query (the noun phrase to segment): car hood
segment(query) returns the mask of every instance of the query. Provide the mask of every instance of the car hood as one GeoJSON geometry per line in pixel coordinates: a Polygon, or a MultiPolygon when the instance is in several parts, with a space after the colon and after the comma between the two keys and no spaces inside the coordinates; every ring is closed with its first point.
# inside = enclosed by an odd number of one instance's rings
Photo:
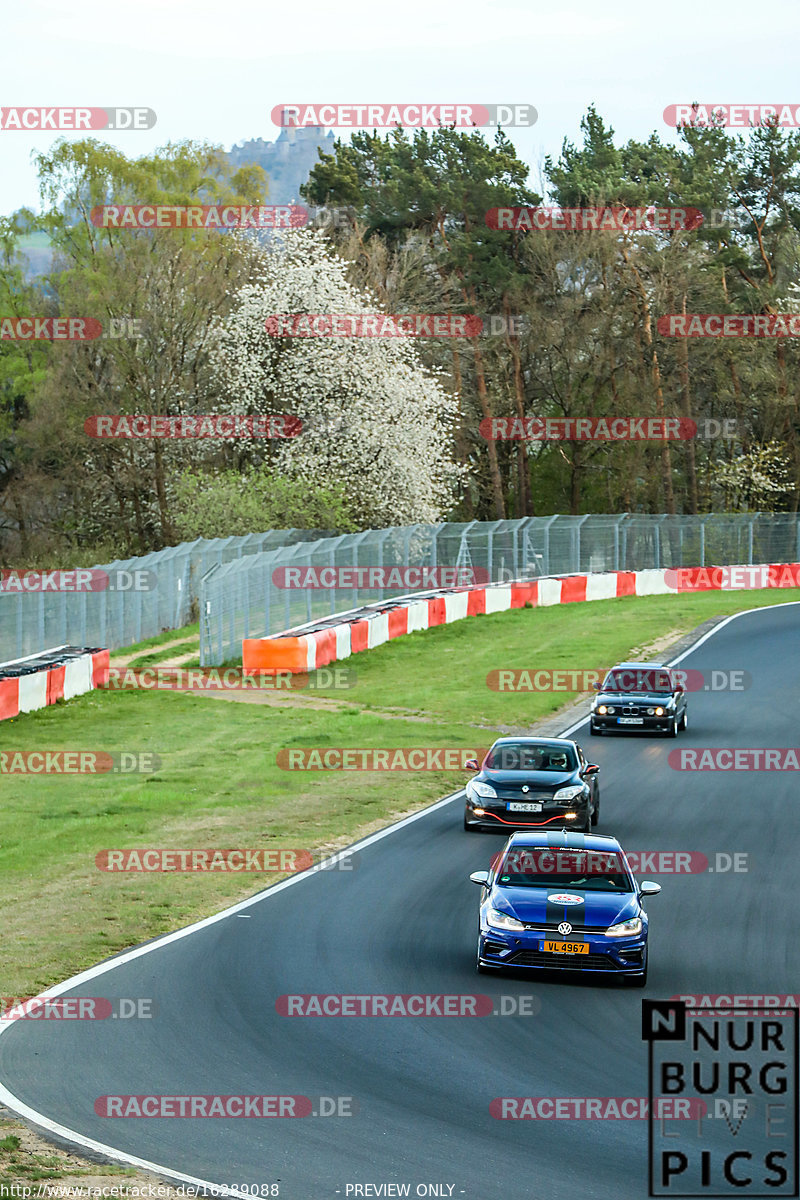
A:
{"type": "Polygon", "coordinates": [[[511,915],[526,924],[551,925],[555,928],[561,921],[568,921],[575,925],[593,925],[605,927],[641,914],[641,907],[636,893],[617,894],[556,886],[552,888],[506,887],[496,887],[492,888],[491,901],[492,906],[511,915]],[[581,897],[581,903],[564,902],[553,898],[564,896],[581,897]]]}
{"type": "Polygon", "coordinates": [[[646,693],[638,692],[630,693],[608,692],[600,692],[596,698],[596,703],[615,704],[631,703],[636,702],[647,705],[658,705],[665,706],[672,698],[672,693],[646,693]]]}
{"type": "Polygon", "coordinates": [[[575,770],[556,771],[495,770],[490,769],[483,769],[475,779],[494,785],[525,785],[546,790],[551,789],[555,790],[572,782],[582,782],[576,775],[575,770]]]}

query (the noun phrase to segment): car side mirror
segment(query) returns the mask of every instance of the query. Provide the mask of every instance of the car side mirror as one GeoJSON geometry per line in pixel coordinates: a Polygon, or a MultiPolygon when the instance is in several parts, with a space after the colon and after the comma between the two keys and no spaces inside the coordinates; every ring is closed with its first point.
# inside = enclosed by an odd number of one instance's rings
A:
{"type": "Polygon", "coordinates": [[[593,691],[599,692],[601,689],[601,684],[597,681],[593,681],[591,686],[593,691]]]}
{"type": "Polygon", "coordinates": [[[640,896],[654,896],[660,893],[662,889],[660,884],[650,881],[642,881],[639,887],[640,896]]]}
{"type": "Polygon", "coordinates": [[[489,872],[484,870],[485,871],[478,871],[471,873],[470,878],[472,882],[483,886],[487,885],[489,877],[489,872]]]}
{"type": "Polygon", "coordinates": [[[676,693],[681,694],[685,693],[685,689],[682,684],[677,684],[674,689],[676,693]]]}
{"type": "Polygon", "coordinates": [[[587,764],[582,773],[587,776],[592,776],[597,774],[600,769],[599,765],[595,764],[587,764]]]}
{"type": "Polygon", "coordinates": [[[465,761],[464,765],[465,769],[474,770],[476,771],[479,770],[479,765],[476,758],[470,758],[465,761]]]}

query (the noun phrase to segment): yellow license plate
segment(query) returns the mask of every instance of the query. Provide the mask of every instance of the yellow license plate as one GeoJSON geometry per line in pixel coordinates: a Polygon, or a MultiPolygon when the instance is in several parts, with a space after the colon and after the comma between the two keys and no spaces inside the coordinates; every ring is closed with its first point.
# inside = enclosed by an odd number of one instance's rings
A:
{"type": "Polygon", "coordinates": [[[544,941],[542,944],[542,950],[546,952],[566,954],[588,954],[589,950],[589,943],[544,941]]]}

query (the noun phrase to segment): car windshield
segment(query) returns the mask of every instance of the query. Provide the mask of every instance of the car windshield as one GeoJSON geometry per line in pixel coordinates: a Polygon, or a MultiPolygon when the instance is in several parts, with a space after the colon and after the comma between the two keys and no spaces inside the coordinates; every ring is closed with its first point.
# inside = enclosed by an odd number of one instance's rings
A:
{"type": "Polygon", "coordinates": [[[561,772],[574,770],[576,765],[574,752],[571,747],[556,746],[544,744],[536,745],[521,743],[503,743],[492,748],[483,764],[484,768],[492,770],[561,772]]]}
{"type": "Polygon", "coordinates": [[[633,882],[620,855],[616,852],[598,851],[582,851],[517,847],[512,847],[507,853],[498,870],[495,881],[505,887],[545,887],[549,889],[579,888],[583,890],[630,892],[634,890],[633,882]]]}
{"type": "Polygon", "coordinates": [[[670,694],[672,690],[672,684],[669,673],[663,669],[631,668],[617,668],[609,672],[602,686],[602,690],[606,692],[631,693],[651,693],[670,694]]]}

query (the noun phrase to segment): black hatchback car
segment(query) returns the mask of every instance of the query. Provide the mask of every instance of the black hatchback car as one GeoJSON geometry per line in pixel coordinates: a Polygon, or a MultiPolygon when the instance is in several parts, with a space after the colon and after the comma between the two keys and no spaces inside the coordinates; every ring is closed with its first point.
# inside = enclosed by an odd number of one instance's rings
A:
{"type": "Polygon", "coordinates": [[[661,664],[627,662],[618,664],[609,671],[601,685],[595,685],[599,693],[593,701],[590,719],[590,734],[597,735],[612,730],[623,731],[663,732],[672,738],[688,726],[688,708],[685,690],[678,678],[678,673],[661,664]]]}
{"type": "MultiPolygon", "coordinates": [[[[525,737],[510,737],[497,740],[486,755],[478,774],[467,783],[464,817],[464,830],[492,829],[507,834],[514,830],[553,828],[565,828],[588,832],[599,820],[600,791],[598,778],[599,766],[587,762],[579,745],[572,740],[525,737]]],[[[477,760],[471,760],[466,765],[478,770],[477,760]]]]}

